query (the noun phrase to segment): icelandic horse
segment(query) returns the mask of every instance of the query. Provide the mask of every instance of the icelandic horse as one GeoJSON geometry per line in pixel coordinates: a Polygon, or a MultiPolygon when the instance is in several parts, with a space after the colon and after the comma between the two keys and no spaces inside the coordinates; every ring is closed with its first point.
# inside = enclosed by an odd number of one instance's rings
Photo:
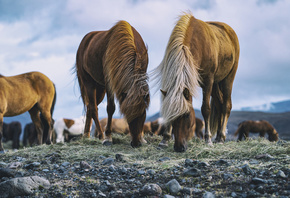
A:
{"type": "Polygon", "coordinates": [[[238,128],[234,134],[234,136],[240,135],[238,137],[238,141],[242,141],[243,138],[247,139],[249,137],[249,133],[259,133],[260,138],[261,137],[264,137],[267,132],[269,141],[278,141],[278,134],[274,127],[267,121],[263,120],[258,121],[246,120],[248,121],[244,121],[239,124],[238,128]]]}
{"type": "Polygon", "coordinates": [[[216,134],[215,142],[224,142],[226,138],[226,127],[232,106],[231,95],[233,83],[238,66],[239,54],[239,44],[237,36],[233,29],[227,24],[220,22],[205,22],[195,18],[191,13],[185,13],[179,19],[172,32],[169,40],[163,60],[160,64],[153,72],[153,77],[158,81],[161,88],[162,96],[161,113],[167,126],[166,132],[159,146],[168,146],[168,142],[171,136],[171,126],[175,139],[174,150],[178,152],[182,152],[186,150],[190,132],[195,126],[194,111],[192,105],[192,96],[196,96],[197,88],[200,86],[203,92],[203,99],[201,109],[205,124],[205,141],[210,145],[212,144],[211,137],[216,134]]]}
{"type": "Polygon", "coordinates": [[[142,131],[146,116],[146,109],[148,108],[150,99],[149,92],[149,87],[147,81],[148,78],[146,73],[148,65],[148,58],[147,49],[142,38],[135,28],[125,21],[120,21],[108,31],[94,31],[87,34],[80,43],[77,53],[76,62],[76,72],[81,92],[81,96],[86,109],[86,122],[85,126],[84,137],[90,137],[89,131],[92,118],[94,120],[99,139],[104,139],[103,131],[101,129],[98,116],[98,106],[102,101],[106,93],[107,95],[107,103],[108,123],[106,127],[104,145],[112,145],[111,129],[112,116],[115,110],[114,96],[120,103],[120,111],[125,117],[128,123],[132,138],[131,147],[139,147],[143,141],[142,131]]]}
{"type": "Polygon", "coordinates": [[[53,122],[51,112],[51,110],[54,106],[56,99],[56,92],[54,83],[46,76],[39,72],[30,72],[22,74],[8,77],[0,75],[0,140],[0,152],[4,152],[1,139],[2,139],[3,117],[10,117],[18,115],[28,111],[33,122],[36,127],[37,133],[37,141],[38,145],[42,144],[43,132],[43,125],[48,125],[48,135],[46,141],[47,144],[51,144],[52,128],[53,128],[52,124],[53,122]],[[42,125],[41,116],[43,116],[45,122],[42,125]]]}

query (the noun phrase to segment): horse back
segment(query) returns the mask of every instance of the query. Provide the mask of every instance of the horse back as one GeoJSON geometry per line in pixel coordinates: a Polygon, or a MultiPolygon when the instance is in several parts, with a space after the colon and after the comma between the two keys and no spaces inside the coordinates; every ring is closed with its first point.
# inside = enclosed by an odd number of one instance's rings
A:
{"type": "Polygon", "coordinates": [[[84,72],[89,74],[97,83],[104,86],[105,84],[104,76],[103,71],[103,56],[104,56],[108,41],[107,36],[108,31],[93,31],[85,35],[81,42],[77,51],[76,63],[78,74],[78,75],[82,75],[84,72]]]}

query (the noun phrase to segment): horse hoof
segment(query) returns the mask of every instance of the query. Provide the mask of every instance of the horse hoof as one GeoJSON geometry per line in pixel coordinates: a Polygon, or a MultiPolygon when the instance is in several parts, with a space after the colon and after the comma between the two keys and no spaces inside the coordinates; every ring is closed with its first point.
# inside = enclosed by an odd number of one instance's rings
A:
{"type": "Polygon", "coordinates": [[[133,148],[137,148],[142,146],[141,142],[140,142],[135,145],[134,145],[132,141],[131,140],[131,145],[133,148]]]}
{"type": "Polygon", "coordinates": [[[102,144],[105,146],[111,146],[113,144],[112,141],[106,140],[104,140],[102,144]]]}
{"type": "Polygon", "coordinates": [[[166,142],[160,142],[158,146],[158,147],[163,148],[167,148],[168,147],[168,143],[166,142]]]}
{"type": "Polygon", "coordinates": [[[141,141],[142,144],[147,144],[147,142],[142,136],[141,141]]]}

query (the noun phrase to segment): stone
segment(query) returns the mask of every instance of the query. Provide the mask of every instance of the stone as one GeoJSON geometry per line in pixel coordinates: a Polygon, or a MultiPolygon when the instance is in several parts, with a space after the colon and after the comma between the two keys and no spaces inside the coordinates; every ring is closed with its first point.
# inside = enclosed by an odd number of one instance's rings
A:
{"type": "Polygon", "coordinates": [[[189,176],[197,177],[201,175],[201,171],[199,169],[193,168],[191,168],[186,170],[182,173],[184,174],[182,175],[189,176]]]}
{"type": "Polygon", "coordinates": [[[49,181],[41,177],[37,176],[30,176],[32,177],[28,177],[14,178],[0,183],[0,192],[2,192],[1,197],[2,198],[10,197],[23,196],[27,196],[31,194],[32,194],[34,189],[43,188],[47,189],[51,186],[50,185],[49,181]]]}
{"type": "Polygon", "coordinates": [[[255,175],[255,172],[250,168],[248,164],[246,164],[241,167],[243,171],[246,175],[255,175]]]}
{"type": "Polygon", "coordinates": [[[70,162],[63,162],[61,165],[61,166],[66,167],[70,165],[70,162]]]}
{"type": "Polygon", "coordinates": [[[114,159],[112,158],[107,158],[103,160],[102,165],[110,165],[114,163],[114,159]]]}
{"type": "Polygon", "coordinates": [[[14,162],[10,164],[8,168],[12,169],[16,169],[21,167],[22,165],[22,163],[20,162],[14,162]]]}
{"type": "Polygon", "coordinates": [[[205,198],[215,198],[215,195],[211,192],[205,192],[202,197],[205,198]]]}
{"type": "Polygon", "coordinates": [[[266,184],[267,182],[268,181],[260,178],[256,177],[252,179],[252,183],[257,185],[260,184],[266,184]]]}
{"type": "Polygon", "coordinates": [[[141,189],[140,192],[143,196],[160,196],[162,194],[162,190],[160,186],[157,184],[148,184],[144,185],[141,189]]]}
{"type": "Polygon", "coordinates": [[[15,177],[16,173],[16,171],[11,169],[5,168],[0,168],[0,178],[5,177],[15,177]]]}
{"type": "Polygon", "coordinates": [[[278,171],[276,176],[282,178],[287,178],[287,177],[283,171],[281,170],[278,171]]]}
{"type": "Polygon", "coordinates": [[[168,157],[165,157],[161,158],[157,161],[162,162],[170,160],[172,160],[168,157]]]}
{"type": "Polygon", "coordinates": [[[90,165],[85,161],[81,161],[80,164],[80,168],[83,169],[92,169],[92,166],[90,165]]]}
{"type": "Polygon", "coordinates": [[[181,190],[181,186],[180,185],[176,179],[172,179],[174,180],[170,180],[167,184],[166,182],[166,187],[169,189],[170,193],[175,194],[176,194],[181,190]]]}

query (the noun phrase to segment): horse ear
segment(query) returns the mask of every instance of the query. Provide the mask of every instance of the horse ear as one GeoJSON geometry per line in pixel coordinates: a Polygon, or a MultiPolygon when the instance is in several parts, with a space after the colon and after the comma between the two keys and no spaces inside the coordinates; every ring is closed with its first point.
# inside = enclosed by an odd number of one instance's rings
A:
{"type": "Polygon", "coordinates": [[[167,92],[162,90],[161,88],[160,90],[164,97],[166,96],[167,92]]]}
{"type": "Polygon", "coordinates": [[[188,89],[186,87],[183,92],[183,94],[186,100],[189,100],[190,98],[190,93],[188,89]]]}

